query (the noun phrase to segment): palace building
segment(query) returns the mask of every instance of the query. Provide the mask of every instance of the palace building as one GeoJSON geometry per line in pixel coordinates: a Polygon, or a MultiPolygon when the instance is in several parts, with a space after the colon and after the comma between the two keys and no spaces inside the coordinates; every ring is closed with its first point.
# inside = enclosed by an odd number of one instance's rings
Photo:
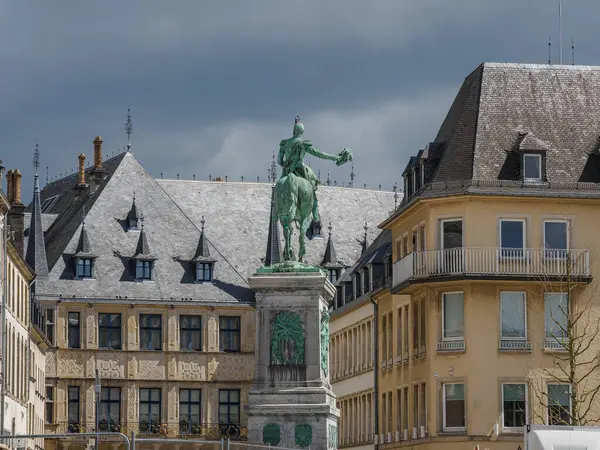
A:
{"type": "MultiPolygon", "coordinates": [[[[272,184],[266,183],[153,179],[129,150],[109,159],[102,158],[102,139],[95,138],[93,164],[85,168],[85,155],[79,155],[80,172],[35,189],[33,200],[26,213],[27,252],[36,254],[30,265],[36,271],[35,297],[44,307],[47,333],[52,345],[46,356],[46,431],[52,433],[94,432],[97,423],[100,431],[136,432],[138,437],[181,437],[210,440],[245,440],[247,435],[247,399],[255,368],[255,323],[254,294],[246,280],[260,267],[280,260],[282,243],[279,227],[272,224],[272,184]],[[97,375],[100,383],[99,397],[96,393],[97,375]]],[[[359,258],[366,241],[377,238],[376,226],[393,210],[394,193],[319,185],[318,193],[322,227],[316,223],[309,231],[307,262],[323,266],[333,281],[359,258]],[[337,253],[335,264],[328,264],[328,240],[320,237],[331,223],[337,253]]],[[[45,448],[79,449],[91,444],[94,440],[46,439],[45,448]]],[[[103,438],[99,447],[118,448],[118,439],[103,438]]]]}

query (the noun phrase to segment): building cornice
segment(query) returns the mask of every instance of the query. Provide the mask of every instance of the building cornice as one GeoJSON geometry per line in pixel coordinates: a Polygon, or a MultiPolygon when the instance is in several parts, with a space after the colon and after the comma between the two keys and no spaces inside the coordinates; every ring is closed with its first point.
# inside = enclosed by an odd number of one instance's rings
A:
{"type": "Polygon", "coordinates": [[[10,240],[8,240],[6,246],[7,250],[7,254],[11,261],[19,270],[21,274],[25,277],[27,282],[30,283],[35,279],[36,275],[33,271],[25,261],[23,257],[10,240]]]}

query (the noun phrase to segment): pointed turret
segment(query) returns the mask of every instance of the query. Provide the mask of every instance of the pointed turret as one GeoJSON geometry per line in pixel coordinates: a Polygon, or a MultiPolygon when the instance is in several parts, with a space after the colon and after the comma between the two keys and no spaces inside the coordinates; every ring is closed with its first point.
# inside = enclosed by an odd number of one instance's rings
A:
{"type": "Polygon", "coordinates": [[[272,190],[269,225],[267,248],[264,265],[268,267],[283,261],[280,241],[278,221],[276,217],[275,204],[275,191],[273,186],[272,190]]]}
{"type": "Polygon", "coordinates": [[[141,221],[141,229],[137,244],[136,251],[133,258],[135,260],[146,260],[148,261],[157,259],[151,253],[144,228],[144,219],[142,216],[141,221]]]}
{"type": "Polygon", "coordinates": [[[329,222],[328,231],[329,229],[329,234],[324,256],[320,266],[327,268],[332,267],[338,267],[340,266],[338,262],[336,254],[332,237],[332,226],[329,222]]]}
{"type": "Polygon", "coordinates": [[[136,204],[135,193],[134,191],[132,205],[127,215],[127,226],[129,230],[135,230],[139,227],[138,226],[140,219],[140,215],[139,217],[136,204]]]}
{"type": "Polygon", "coordinates": [[[205,223],[204,216],[202,216],[201,225],[201,232],[197,248],[192,262],[216,262],[216,260],[211,257],[207,240],[204,229],[205,223]]]}
{"type": "Polygon", "coordinates": [[[29,230],[28,243],[26,257],[26,261],[36,274],[37,278],[47,278],[49,273],[45,246],[44,233],[42,223],[42,218],[40,196],[39,178],[36,166],[36,172],[34,178],[34,186],[32,207],[31,214],[31,220],[29,230]]]}
{"type": "Polygon", "coordinates": [[[82,213],[83,217],[82,226],[76,250],[75,258],[92,258],[94,257],[88,236],[87,230],[85,226],[85,206],[82,213]]]}

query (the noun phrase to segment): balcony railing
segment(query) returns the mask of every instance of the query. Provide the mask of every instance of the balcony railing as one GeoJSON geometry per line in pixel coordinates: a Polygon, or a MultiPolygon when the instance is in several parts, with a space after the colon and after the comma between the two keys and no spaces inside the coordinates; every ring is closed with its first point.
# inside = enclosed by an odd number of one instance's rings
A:
{"type": "Polygon", "coordinates": [[[448,249],[413,252],[393,264],[393,287],[398,286],[410,281],[441,277],[463,276],[496,277],[530,277],[543,279],[560,277],[565,278],[569,275],[574,278],[591,276],[590,271],[589,250],[508,249],[504,248],[455,248],[448,249]]]}

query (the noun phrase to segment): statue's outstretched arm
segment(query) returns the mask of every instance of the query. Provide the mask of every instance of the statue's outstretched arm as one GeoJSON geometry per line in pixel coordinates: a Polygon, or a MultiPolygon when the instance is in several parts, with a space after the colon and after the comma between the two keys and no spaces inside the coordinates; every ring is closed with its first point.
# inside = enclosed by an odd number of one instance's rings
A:
{"type": "Polygon", "coordinates": [[[305,151],[310,154],[318,158],[323,159],[335,161],[337,162],[339,157],[335,155],[331,155],[313,147],[312,145],[308,144],[309,145],[305,145],[305,151]]]}

